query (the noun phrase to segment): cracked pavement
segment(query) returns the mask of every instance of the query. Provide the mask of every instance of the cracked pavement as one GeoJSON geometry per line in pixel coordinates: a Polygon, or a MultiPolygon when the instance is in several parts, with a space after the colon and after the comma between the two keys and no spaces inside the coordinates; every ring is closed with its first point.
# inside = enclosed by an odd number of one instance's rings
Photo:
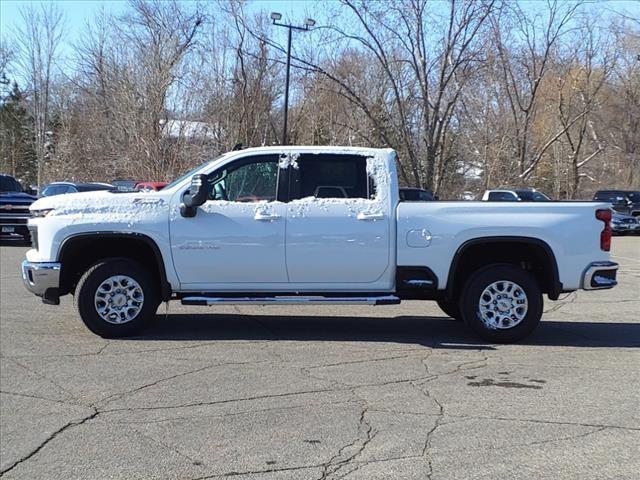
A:
{"type": "Polygon", "coordinates": [[[18,268],[26,247],[0,247],[0,474],[3,479],[185,479],[230,478],[242,480],[471,479],[633,479],[640,470],[640,238],[618,237],[613,240],[613,258],[621,264],[618,287],[610,291],[574,293],[557,302],[546,301],[543,323],[531,337],[516,345],[490,345],[473,338],[462,324],[446,317],[433,302],[406,302],[399,306],[196,307],[160,306],[156,323],[143,337],[107,341],[91,334],[78,319],[69,296],[57,307],[44,305],[22,287],[18,268]]]}

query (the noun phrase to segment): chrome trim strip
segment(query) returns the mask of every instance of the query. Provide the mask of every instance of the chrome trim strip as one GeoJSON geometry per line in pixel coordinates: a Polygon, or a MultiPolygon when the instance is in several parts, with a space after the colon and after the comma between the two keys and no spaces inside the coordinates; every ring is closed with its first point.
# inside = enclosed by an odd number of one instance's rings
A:
{"type": "Polygon", "coordinates": [[[421,286],[429,286],[434,284],[433,280],[423,279],[409,279],[405,280],[401,280],[404,285],[420,287],[421,286]]]}
{"type": "Polygon", "coordinates": [[[586,269],[583,275],[582,286],[583,290],[592,290],[612,288],[617,285],[617,281],[606,277],[598,276],[598,273],[606,271],[617,271],[619,266],[617,263],[608,261],[604,261],[600,262],[592,262],[586,269]],[[592,281],[595,279],[597,286],[592,286],[592,281]]]}
{"type": "Polygon", "coordinates": [[[182,298],[182,304],[189,305],[293,305],[320,305],[324,304],[339,305],[370,305],[400,303],[400,299],[397,296],[391,295],[385,296],[363,297],[315,297],[293,296],[269,297],[219,297],[191,296],[182,298]]]}

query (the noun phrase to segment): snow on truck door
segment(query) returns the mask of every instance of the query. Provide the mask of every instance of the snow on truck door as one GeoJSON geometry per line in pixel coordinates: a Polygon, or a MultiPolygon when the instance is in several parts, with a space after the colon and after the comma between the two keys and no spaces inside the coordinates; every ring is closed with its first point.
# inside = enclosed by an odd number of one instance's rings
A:
{"type": "Polygon", "coordinates": [[[290,283],[374,283],[384,275],[388,265],[390,243],[389,238],[389,217],[388,206],[375,199],[375,184],[369,174],[366,156],[351,154],[321,153],[300,155],[290,162],[290,200],[287,210],[286,247],[287,269],[290,283]]]}
{"type": "Polygon", "coordinates": [[[286,213],[286,204],[277,201],[280,172],[278,154],[245,157],[225,165],[209,175],[210,191],[208,201],[198,209],[196,216],[192,218],[184,218],[178,215],[172,218],[170,225],[172,253],[177,274],[183,288],[203,290],[237,289],[246,288],[247,284],[254,283],[262,285],[288,282],[285,264],[284,240],[286,213]]]}

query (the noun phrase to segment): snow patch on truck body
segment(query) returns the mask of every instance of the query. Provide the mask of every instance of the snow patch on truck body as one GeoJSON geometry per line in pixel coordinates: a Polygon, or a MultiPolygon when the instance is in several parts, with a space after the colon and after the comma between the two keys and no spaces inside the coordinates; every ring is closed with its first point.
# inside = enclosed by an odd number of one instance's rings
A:
{"type": "Polygon", "coordinates": [[[106,191],[68,194],[42,198],[32,205],[31,210],[51,210],[45,218],[35,218],[30,220],[30,225],[38,227],[39,250],[28,251],[27,258],[31,261],[55,261],[62,243],[67,238],[77,234],[106,232],[129,233],[141,233],[153,239],[160,248],[168,243],[168,220],[170,208],[170,195],[162,192],[128,193],[113,193],[106,191]]]}

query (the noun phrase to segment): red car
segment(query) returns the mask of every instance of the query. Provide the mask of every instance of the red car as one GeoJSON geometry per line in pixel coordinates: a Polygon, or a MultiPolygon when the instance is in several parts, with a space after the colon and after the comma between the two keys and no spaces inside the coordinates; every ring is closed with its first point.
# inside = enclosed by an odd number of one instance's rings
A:
{"type": "Polygon", "coordinates": [[[135,184],[134,190],[139,191],[160,191],[169,183],[165,182],[139,182],[135,184]]]}

